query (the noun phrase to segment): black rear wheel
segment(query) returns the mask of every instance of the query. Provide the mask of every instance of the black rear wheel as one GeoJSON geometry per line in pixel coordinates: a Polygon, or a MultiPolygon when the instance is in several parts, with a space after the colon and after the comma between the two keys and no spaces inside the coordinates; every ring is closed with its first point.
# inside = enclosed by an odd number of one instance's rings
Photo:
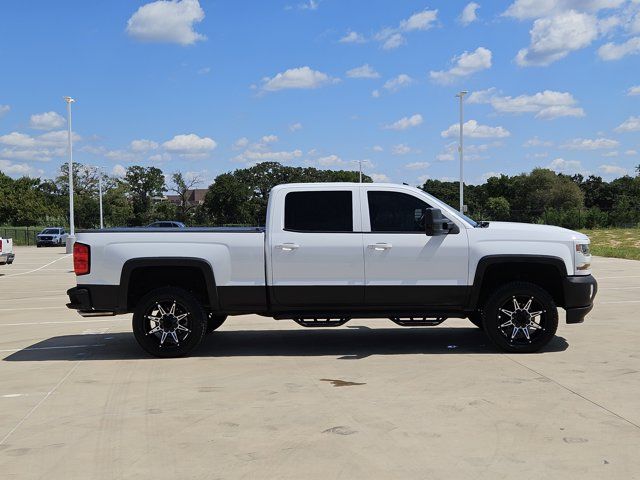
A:
{"type": "Polygon", "coordinates": [[[483,309],[483,320],[484,330],[494,344],[504,351],[516,353],[529,353],[538,351],[551,341],[557,331],[558,323],[558,317],[557,308],[553,299],[549,293],[535,284],[524,282],[512,282],[498,289],[488,300],[483,309]]]}
{"type": "Polygon", "coordinates": [[[133,330],[136,339],[143,349],[152,355],[159,357],[180,357],[188,354],[201,343],[206,327],[206,314],[202,306],[196,298],[189,292],[180,288],[172,287],[164,287],[153,291],[144,296],[139,302],[133,316],[133,330]]]}

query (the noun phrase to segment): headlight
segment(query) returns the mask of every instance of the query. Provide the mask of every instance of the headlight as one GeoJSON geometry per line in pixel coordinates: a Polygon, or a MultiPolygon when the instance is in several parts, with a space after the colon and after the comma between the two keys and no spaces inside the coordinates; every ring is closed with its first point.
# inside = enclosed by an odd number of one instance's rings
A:
{"type": "Polygon", "coordinates": [[[577,275],[584,274],[588,274],[591,269],[591,262],[590,243],[575,243],[575,267],[577,275]]]}

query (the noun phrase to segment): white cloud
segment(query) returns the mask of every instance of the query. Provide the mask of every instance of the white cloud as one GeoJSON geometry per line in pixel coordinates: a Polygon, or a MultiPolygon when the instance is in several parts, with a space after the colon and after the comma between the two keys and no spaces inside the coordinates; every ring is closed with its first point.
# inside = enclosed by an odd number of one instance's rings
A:
{"type": "Polygon", "coordinates": [[[278,151],[274,152],[270,151],[260,151],[249,149],[237,156],[232,160],[239,162],[250,162],[257,163],[267,161],[272,161],[283,162],[290,161],[294,159],[302,157],[303,153],[302,151],[298,149],[291,151],[278,151]]]}
{"type": "Polygon", "coordinates": [[[603,153],[602,156],[603,157],[611,158],[612,157],[617,157],[619,156],[619,152],[616,150],[612,151],[611,151],[603,153]]]}
{"type": "Polygon", "coordinates": [[[398,144],[392,147],[392,154],[395,155],[404,155],[408,154],[412,152],[412,150],[408,145],[404,144],[398,144]]]}
{"type": "Polygon", "coordinates": [[[436,23],[438,10],[425,10],[411,15],[408,19],[402,20],[397,28],[384,28],[375,35],[375,39],[381,42],[383,50],[393,50],[407,43],[403,33],[415,31],[424,31],[433,27],[436,23]]]}
{"type": "Polygon", "coordinates": [[[14,163],[8,160],[0,159],[0,172],[1,172],[9,176],[21,176],[35,177],[44,175],[44,170],[35,168],[33,166],[23,163],[14,163]]]}
{"type": "Polygon", "coordinates": [[[483,182],[486,182],[489,178],[498,177],[499,177],[504,174],[501,172],[496,172],[492,171],[490,172],[486,172],[481,175],[481,177],[480,177],[483,182]]]}
{"type": "Polygon", "coordinates": [[[365,43],[366,41],[365,37],[359,33],[354,31],[350,31],[338,41],[341,43],[365,43]]]}
{"type": "Polygon", "coordinates": [[[536,113],[535,117],[541,119],[553,119],[566,116],[577,117],[582,117],[585,115],[584,110],[580,107],[576,106],[577,102],[573,95],[567,92],[560,92],[549,90],[538,92],[532,95],[520,95],[516,97],[506,96],[502,96],[497,93],[495,87],[490,89],[473,92],[468,97],[467,103],[476,104],[490,104],[496,112],[503,113],[536,113]]]}
{"type": "Polygon", "coordinates": [[[547,168],[556,172],[568,174],[569,173],[576,173],[582,170],[582,166],[579,161],[571,160],[566,160],[562,158],[555,158],[547,167],[547,168]]]}
{"type": "Polygon", "coordinates": [[[243,137],[239,138],[234,142],[233,147],[235,149],[241,149],[246,147],[249,143],[249,139],[246,137],[243,137]]]}
{"type": "Polygon", "coordinates": [[[371,96],[374,98],[378,98],[380,97],[380,93],[378,89],[372,91],[371,96]]]}
{"type": "Polygon", "coordinates": [[[383,43],[382,48],[385,50],[392,50],[398,48],[406,43],[406,39],[399,33],[393,33],[386,38],[383,43]]]}
{"type": "Polygon", "coordinates": [[[597,38],[599,33],[597,20],[595,16],[571,10],[550,17],[536,19],[530,32],[530,46],[520,50],[516,57],[516,62],[521,66],[546,66],[567,56],[570,52],[581,49],[589,45],[597,38]]]}
{"type": "Polygon", "coordinates": [[[159,0],[142,6],[128,19],[126,30],[129,35],[141,41],[155,42],[176,43],[184,46],[193,44],[198,41],[207,38],[194,30],[194,24],[200,22],[205,18],[205,14],[198,0],[159,0]]]}
{"type": "MultiPolygon", "coordinates": [[[[620,132],[635,132],[640,131],[640,116],[637,117],[631,116],[617,127],[616,126],[615,131],[620,132]]],[[[1,142],[1,136],[0,139],[1,142]]]]}
{"type": "Polygon", "coordinates": [[[103,156],[109,160],[114,161],[128,163],[139,161],[140,159],[139,155],[130,151],[124,150],[108,150],[103,153],[103,156]]]}
{"type": "Polygon", "coordinates": [[[319,1],[317,0],[308,0],[304,2],[299,4],[298,3],[298,8],[302,10],[317,10],[319,6],[319,1]]]}
{"type": "Polygon", "coordinates": [[[462,25],[466,26],[473,22],[477,20],[477,11],[480,7],[479,3],[473,2],[469,2],[464,8],[460,16],[459,20],[462,25]]]}
{"type": "Polygon", "coordinates": [[[211,68],[209,67],[205,67],[198,69],[197,72],[200,75],[205,75],[211,72],[211,68]]]}
{"type": "MultiPolygon", "coordinates": [[[[0,152],[0,157],[7,159],[23,160],[30,161],[48,161],[54,158],[62,157],[66,155],[67,147],[67,130],[59,130],[47,132],[36,136],[29,135],[18,132],[13,132],[0,136],[0,144],[5,146],[0,152]]],[[[83,139],[74,132],[73,135],[73,141],[77,143],[83,139]]]]}
{"type": "Polygon", "coordinates": [[[297,68],[289,69],[284,72],[276,74],[273,78],[267,77],[263,78],[262,90],[266,91],[276,91],[286,89],[314,89],[328,84],[335,83],[340,80],[332,78],[323,72],[313,70],[307,66],[297,68]]]}
{"type": "Polygon", "coordinates": [[[380,77],[380,74],[373,69],[369,64],[363,64],[365,65],[351,69],[346,72],[346,76],[350,78],[364,78],[371,79],[380,77]]]}
{"type": "MultiPolygon", "coordinates": [[[[501,126],[494,127],[478,124],[477,120],[470,120],[464,123],[464,136],[471,138],[504,138],[510,136],[510,132],[501,126]]],[[[444,138],[458,137],[460,129],[458,123],[452,125],[446,130],[441,132],[441,136],[444,138]]]]}
{"type": "Polygon", "coordinates": [[[596,12],[603,9],[612,9],[621,6],[626,0],[515,0],[504,13],[505,16],[513,17],[520,20],[537,18],[551,15],[573,9],[591,12],[596,12]]]}
{"type": "Polygon", "coordinates": [[[297,123],[290,124],[289,127],[288,127],[291,132],[294,132],[302,129],[303,127],[303,125],[299,122],[295,122],[297,123]]]}
{"type": "Polygon", "coordinates": [[[406,130],[406,129],[418,126],[423,123],[423,118],[421,114],[415,114],[410,117],[404,117],[391,124],[385,126],[384,129],[399,130],[406,130]]]}
{"type": "Polygon", "coordinates": [[[177,135],[162,144],[163,148],[169,152],[176,153],[186,156],[198,156],[205,155],[216,148],[217,144],[214,140],[208,137],[201,137],[192,133],[190,134],[183,134],[177,135]]]}
{"type": "Polygon", "coordinates": [[[134,152],[145,152],[157,149],[159,145],[157,142],[145,139],[141,139],[137,140],[133,140],[130,144],[130,149],[134,152]]]}
{"type": "Polygon", "coordinates": [[[629,96],[635,96],[640,95],[640,85],[636,85],[638,86],[633,86],[628,89],[627,94],[629,96]]]}
{"type": "Polygon", "coordinates": [[[627,169],[616,165],[604,164],[597,167],[601,172],[606,175],[610,175],[623,176],[628,174],[627,169]]]}
{"type": "Polygon", "coordinates": [[[576,138],[560,146],[562,148],[576,150],[586,150],[609,149],[615,148],[620,145],[617,140],[602,138],[590,139],[576,138]]]}
{"type": "Polygon", "coordinates": [[[428,10],[426,9],[421,12],[416,13],[412,15],[407,19],[402,21],[400,25],[400,29],[406,32],[417,30],[427,30],[434,26],[437,19],[438,10],[428,10]]]}
{"type": "Polygon", "coordinates": [[[8,105],[4,105],[0,104],[0,118],[7,114],[10,110],[10,106],[8,105]]]}
{"type": "Polygon", "coordinates": [[[392,78],[386,82],[383,86],[387,91],[395,92],[402,88],[406,87],[413,83],[413,79],[408,75],[404,74],[400,74],[396,77],[392,78]]]}
{"type": "MultiPolygon", "coordinates": [[[[153,163],[157,163],[166,162],[170,160],[171,160],[171,156],[169,153],[163,152],[161,153],[160,153],[149,156],[148,160],[153,163]]],[[[190,157],[189,156],[193,158],[193,157],[197,158],[202,155],[197,154],[194,154],[190,155],[184,155],[188,157],[190,157]]]]}
{"type": "Polygon", "coordinates": [[[276,135],[270,134],[271,135],[266,135],[261,138],[260,143],[264,145],[265,144],[273,143],[278,141],[278,137],[276,135]]]}
{"type": "Polygon", "coordinates": [[[407,164],[406,165],[405,163],[404,168],[411,170],[420,170],[428,168],[431,164],[428,162],[412,162],[407,164]]]}
{"type": "Polygon", "coordinates": [[[372,150],[376,152],[380,152],[384,151],[383,147],[379,145],[374,145],[372,148],[372,150]]]}
{"type": "Polygon", "coordinates": [[[549,147],[553,145],[553,142],[539,139],[539,137],[535,136],[523,143],[524,148],[525,147],[549,147]]]}
{"type": "Polygon", "coordinates": [[[637,150],[631,149],[624,151],[625,155],[631,156],[634,156],[638,154],[637,150]]]}
{"type": "Polygon", "coordinates": [[[640,37],[634,37],[621,44],[609,43],[601,46],[598,50],[598,54],[601,59],[608,61],[618,60],[628,55],[635,55],[640,54],[640,37]]]}
{"type": "Polygon", "coordinates": [[[392,181],[391,180],[386,174],[380,173],[372,173],[368,175],[372,178],[374,182],[384,183],[388,183],[392,181]]]}
{"type": "Polygon", "coordinates": [[[61,128],[66,125],[66,119],[54,111],[44,112],[45,113],[35,114],[31,115],[30,120],[30,128],[34,129],[43,130],[52,130],[61,128]]]}
{"type": "Polygon", "coordinates": [[[466,51],[460,55],[453,58],[450,62],[455,65],[447,71],[430,71],[430,77],[435,81],[444,84],[448,84],[458,79],[486,69],[490,68],[492,64],[492,51],[483,47],[478,47],[475,51],[470,53],[466,51]]]}
{"type": "Polygon", "coordinates": [[[126,169],[123,165],[119,164],[116,164],[112,169],[112,175],[116,177],[121,178],[125,177],[126,173],[126,169]]]}
{"type": "Polygon", "coordinates": [[[327,167],[330,166],[335,166],[344,164],[344,161],[338,156],[334,154],[331,155],[323,157],[321,157],[317,159],[317,163],[321,166],[327,167]]]}
{"type": "Polygon", "coordinates": [[[445,152],[447,153],[441,153],[436,155],[436,160],[439,161],[452,161],[455,159],[454,154],[450,152],[445,152]]]}

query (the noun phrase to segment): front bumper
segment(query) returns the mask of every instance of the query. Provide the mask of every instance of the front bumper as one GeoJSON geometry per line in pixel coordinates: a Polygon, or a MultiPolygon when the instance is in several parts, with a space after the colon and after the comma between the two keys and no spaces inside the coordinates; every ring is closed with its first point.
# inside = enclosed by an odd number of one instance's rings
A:
{"type": "Polygon", "coordinates": [[[15,254],[11,253],[3,253],[5,254],[0,254],[0,265],[5,265],[5,264],[9,265],[13,263],[15,256],[15,254]]]}
{"type": "Polygon", "coordinates": [[[92,299],[92,293],[89,288],[78,286],[67,290],[70,302],[65,305],[70,309],[77,310],[80,315],[84,317],[99,316],[111,316],[116,314],[115,308],[103,308],[103,305],[100,305],[100,300],[98,300],[98,308],[96,308],[96,303],[92,299]]]}
{"type": "Polygon", "coordinates": [[[60,239],[46,239],[36,238],[36,241],[38,245],[51,246],[59,246],[63,244],[60,239]]]}
{"type": "Polygon", "coordinates": [[[570,276],[565,278],[563,282],[564,298],[564,307],[566,311],[566,321],[568,324],[581,323],[584,321],[584,317],[593,309],[593,301],[597,292],[598,287],[597,282],[592,275],[586,275],[584,276],[570,276]]]}

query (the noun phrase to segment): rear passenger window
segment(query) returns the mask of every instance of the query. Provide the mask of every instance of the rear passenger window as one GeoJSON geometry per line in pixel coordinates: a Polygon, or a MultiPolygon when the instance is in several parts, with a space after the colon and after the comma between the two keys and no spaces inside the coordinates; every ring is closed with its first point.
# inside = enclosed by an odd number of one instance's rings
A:
{"type": "Polygon", "coordinates": [[[427,203],[414,196],[398,192],[380,191],[367,191],[368,198],[370,222],[372,232],[391,232],[410,233],[417,232],[424,233],[425,229],[424,224],[424,210],[430,207],[427,203]]]}
{"type": "Polygon", "coordinates": [[[285,230],[304,232],[353,232],[353,218],[352,191],[310,191],[308,192],[289,192],[285,198],[285,230]]]}

